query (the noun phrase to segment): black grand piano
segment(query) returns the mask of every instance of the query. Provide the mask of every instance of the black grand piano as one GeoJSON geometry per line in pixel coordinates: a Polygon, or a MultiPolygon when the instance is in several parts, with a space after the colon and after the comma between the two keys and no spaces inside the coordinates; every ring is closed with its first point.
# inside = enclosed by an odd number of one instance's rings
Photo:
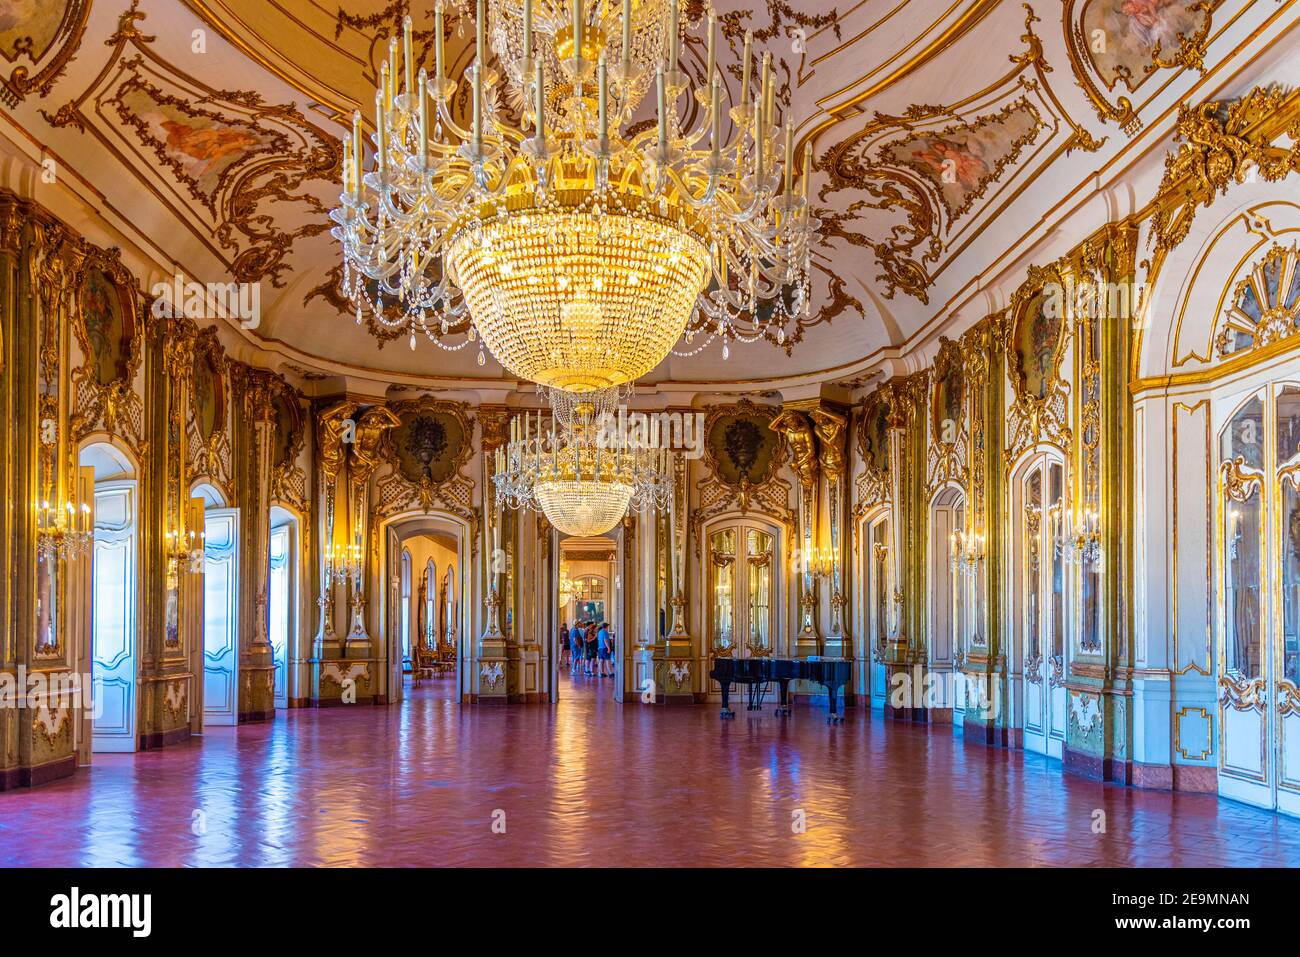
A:
{"type": "Polygon", "coordinates": [[[724,719],[734,718],[735,713],[730,707],[730,688],[733,683],[746,685],[748,698],[747,711],[762,710],[762,699],[773,682],[778,686],[779,700],[775,715],[790,715],[788,688],[790,681],[802,680],[820,684],[826,689],[829,703],[828,724],[844,723],[839,708],[839,690],[850,681],[851,661],[847,659],[810,657],[805,659],[751,658],[715,658],[709,676],[720,684],[722,692],[722,708],[720,716],[724,719]]]}

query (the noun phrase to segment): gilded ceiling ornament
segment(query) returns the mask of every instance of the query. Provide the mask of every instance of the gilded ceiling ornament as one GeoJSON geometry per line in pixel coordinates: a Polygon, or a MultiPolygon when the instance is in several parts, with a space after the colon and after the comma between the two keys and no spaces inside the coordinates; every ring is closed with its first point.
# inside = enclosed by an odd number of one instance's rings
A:
{"type": "Polygon", "coordinates": [[[314,180],[324,184],[337,181],[342,156],[339,142],[302,116],[293,104],[266,105],[255,91],[218,90],[179,70],[153,51],[154,36],[144,34],[137,24],[147,18],[134,1],[107,42],[113,49],[100,73],[87,89],[53,113],[40,111],[51,125],[93,135],[113,156],[118,156],[123,138],[138,145],[135,163],[122,156],[125,166],[165,203],[221,259],[235,280],[245,282],[268,280],[276,287],[286,284],[287,256],[297,240],[327,231],[324,201],[305,187],[314,180]],[[163,197],[152,178],[159,175],[176,183],[189,201],[178,205],[163,197]],[[290,229],[281,228],[287,209],[298,209],[302,223],[290,229]]]}
{"type": "Polygon", "coordinates": [[[955,223],[969,214],[993,184],[1000,183],[1025,150],[1050,125],[1039,106],[1051,112],[1051,119],[1063,118],[1071,131],[1064,148],[1095,151],[1103,144],[1070,119],[1045,78],[1051,70],[1032,24],[1038,20],[1026,4],[1025,52],[1011,57],[1013,69],[986,88],[948,105],[914,104],[899,116],[877,112],[862,129],[820,155],[816,166],[829,174],[818,195],[824,202],[831,193],[850,189],[862,194],[841,210],[816,209],[825,237],[871,250],[883,272],[875,278],[885,284],[886,299],[901,291],[928,305],[928,289],[935,280],[930,266],[940,262],[955,223]],[[874,210],[902,215],[903,221],[888,228],[852,228],[874,210]],[[989,112],[989,99],[1001,96],[1005,103],[989,112]],[[1031,102],[1031,94],[1040,96],[1040,106],[1031,102]],[[937,129],[934,124],[946,119],[952,121],[937,129]]]}
{"type": "MultiPolygon", "coordinates": [[[[349,316],[353,315],[353,308],[342,292],[343,268],[342,263],[335,263],[328,270],[324,281],[308,290],[301,301],[304,308],[314,299],[322,299],[342,315],[349,316]]],[[[374,337],[378,348],[382,350],[386,343],[403,335],[405,331],[398,325],[387,325],[378,321],[372,313],[365,313],[362,324],[370,335],[374,337]]],[[[468,326],[468,318],[448,324],[447,332],[451,334],[463,333],[468,326]]],[[[395,322],[399,315],[395,304],[390,303],[385,306],[385,314],[395,322]]],[[[430,335],[440,335],[441,325],[430,330],[430,335]]]]}
{"type": "Polygon", "coordinates": [[[1142,124],[1128,96],[1116,94],[1120,86],[1134,94],[1158,69],[1192,69],[1204,72],[1203,61],[1213,23],[1212,16],[1223,0],[1146,0],[1138,3],[1122,0],[1065,0],[1062,18],[1067,51],[1076,80],[1103,121],[1116,121],[1127,134],[1134,135],[1142,124]]]}
{"type": "Polygon", "coordinates": [[[1166,158],[1164,174],[1154,203],[1153,234],[1157,252],[1170,250],[1186,239],[1198,209],[1209,206],[1218,195],[1224,195],[1231,184],[1245,182],[1253,168],[1264,182],[1277,182],[1300,167],[1300,91],[1255,88],[1238,100],[1180,106],[1175,137],[1182,145],[1166,158]],[[1284,134],[1290,139],[1290,146],[1273,145],[1284,134]]]}
{"type": "Polygon", "coordinates": [[[49,94],[53,86],[65,72],[81,43],[90,13],[91,0],[42,0],[34,4],[10,24],[0,30],[0,56],[14,66],[7,78],[0,78],[0,102],[11,109],[32,93],[42,98],[49,94]],[[26,59],[30,65],[16,63],[20,59],[26,59]]]}

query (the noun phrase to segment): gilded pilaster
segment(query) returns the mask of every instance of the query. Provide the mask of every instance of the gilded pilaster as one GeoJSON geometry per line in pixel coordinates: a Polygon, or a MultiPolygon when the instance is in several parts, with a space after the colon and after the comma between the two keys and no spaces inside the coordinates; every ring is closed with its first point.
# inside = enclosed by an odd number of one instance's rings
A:
{"type": "MultiPolygon", "coordinates": [[[[656,703],[689,703],[694,701],[697,676],[693,672],[695,664],[701,660],[696,654],[696,642],[689,630],[688,617],[687,529],[689,525],[689,505],[686,458],[680,453],[672,452],[673,488],[667,524],[671,605],[671,624],[667,634],[654,645],[653,656],[656,703]]],[[[704,678],[699,676],[702,688],[704,678]]]]}
{"type": "Polygon", "coordinates": [[[799,480],[798,507],[798,528],[800,567],[798,603],[799,607],[794,657],[803,658],[821,654],[822,640],[817,621],[817,603],[816,580],[811,560],[816,552],[818,501],[820,471],[817,442],[807,413],[788,405],[771,423],[770,427],[783,435],[792,453],[792,466],[799,480]]]}
{"type": "MultiPolygon", "coordinates": [[[[1128,478],[1132,471],[1131,414],[1128,380],[1131,316],[1109,314],[1110,297],[1094,296],[1075,317],[1077,397],[1073,456],[1076,463],[1074,489],[1082,511],[1098,515],[1102,558],[1100,568],[1075,566],[1078,574],[1079,616],[1065,684],[1069,711],[1063,763],[1068,771],[1102,780],[1132,783],[1132,752],[1134,647],[1129,639],[1132,629],[1130,539],[1127,530],[1133,528],[1132,499],[1128,478]],[[1084,576],[1093,576],[1092,588],[1084,588],[1084,576]]],[[[1103,289],[1133,289],[1137,230],[1127,223],[1109,226],[1080,247],[1075,264],[1079,275],[1099,280],[1103,289]]]]}
{"type": "Polygon", "coordinates": [[[189,453],[187,424],[192,400],[195,329],[193,322],[182,317],[154,315],[151,298],[141,302],[140,312],[146,328],[144,366],[145,377],[146,443],[155,452],[141,484],[141,562],[139,571],[147,593],[141,605],[140,727],[139,738],[141,749],[154,749],[188,739],[192,730],[191,709],[201,706],[195,692],[195,663],[202,668],[202,615],[189,614],[190,603],[202,604],[201,588],[187,587],[195,577],[201,585],[202,564],[195,561],[202,546],[203,519],[194,511],[186,486],[185,467],[189,453]]]}
{"type": "Polygon", "coordinates": [[[501,622],[506,567],[505,552],[502,547],[504,531],[501,510],[496,506],[493,475],[495,451],[506,442],[509,418],[504,408],[484,408],[480,417],[482,422],[481,465],[483,511],[485,515],[483,553],[486,557],[481,575],[484,587],[486,614],[485,626],[478,638],[475,658],[471,665],[469,700],[482,703],[491,701],[504,702],[508,697],[508,648],[501,622]]]}
{"type": "Polygon", "coordinates": [[[271,405],[272,374],[240,365],[233,370],[235,394],[241,397],[235,431],[235,441],[237,469],[236,494],[244,518],[240,544],[241,588],[239,594],[239,632],[240,652],[238,702],[239,723],[268,720],[274,717],[274,663],[268,628],[270,441],[272,428],[271,405]]]}
{"type": "Polygon", "coordinates": [[[967,704],[963,719],[965,741],[1007,745],[1006,655],[1002,645],[1003,596],[999,587],[1006,544],[1003,525],[998,519],[1004,510],[1002,472],[1004,387],[1003,314],[998,313],[981,320],[961,337],[969,423],[970,481],[968,492],[972,513],[969,523],[973,533],[983,536],[984,556],[974,571],[974,623],[969,645],[954,663],[964,677],[967,704]]]}

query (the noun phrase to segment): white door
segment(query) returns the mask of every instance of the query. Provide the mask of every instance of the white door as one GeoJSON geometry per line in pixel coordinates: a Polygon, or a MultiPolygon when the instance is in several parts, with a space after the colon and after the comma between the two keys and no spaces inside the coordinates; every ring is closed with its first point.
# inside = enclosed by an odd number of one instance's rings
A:
{"type": "Polygon", "coordinates": [[[871,645],[869,675],[869,691],[872,708],[881,708],[885,706],[888,694],[886,667],[883,660],[890,632],[890,614],[892,591],[889,582],[890,576],[888,519],[883,517],[868,525],[864,561],[866,572],[866,586],[863,592],[868,599],[865,620],[871,645]]]}
{"type": "Polygon", "coordinates": [[[204,722],[209,725],[235,725],[238,721],[238,544],[239,518],[238,509],[214,508],[205,512],[204,608],[204,722]]]}
{"type": "Polygon", "coordinates": [[[1220,746],[1218,777],[1220,793],[1227,797],[1300,815],[1300,505],[1300,384],[1272,384],[1242,403],[1220,432],[1215,542],[1218,559],[1218,651],[1220,746]]]}
{"type": "Polygon", "coordinates": [[[136,640],[137,528],[137,486],[134,480],[101,483],[95,490],[92,636],[93,750],[104,752],[131,752],[137,749],[136,640]]]}
{"type": "Polygon", "coordinates": [[[1053,518],[1064,510],[1064,468],[1061,462],[1045,455],[1026,472],[1022,480],[1018,555],[1021,643],[1024,674],[1024,748],[1054,757],[1062,757],[1065,736],[1066,696],[1064,687],[1065,583],[1064,557],[1059,553],[1052,536],[1053,518]]]}
{"type": "Polygon", "coordinates": [[[269,544],[269,620],[274,669],[274,700],[276,708],[288,708],[288,661],[291,647],[290,636],[294,619],[292,598],[293,592],[293,546],[292,525],[285,524],[271,529],[269,544]]]}

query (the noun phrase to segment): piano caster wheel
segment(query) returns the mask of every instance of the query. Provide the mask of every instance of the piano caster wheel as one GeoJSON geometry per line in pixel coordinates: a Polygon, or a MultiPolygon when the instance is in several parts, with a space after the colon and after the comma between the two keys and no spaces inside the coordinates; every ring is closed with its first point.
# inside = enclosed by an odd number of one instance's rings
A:
{"type": "Polygon", "coordinates": [[[774,712],[774,715],[778,717],[783,717],[790,716],[791,712],[789,708],[785,708],[777,707],[774,712]]]}
{"type": "Polygon", "coordinates": [[[725,709],[720,712],[720,718],[724,720],[729,719],[734,719],[735,715],[735,712],[729,709],[725,709]]]}
{"type": "Polygon", "coordinates": [[[842,717],[833,715],[827,718],[827,725],[839,725],[844,723],[844,719],[842,717]]]}

